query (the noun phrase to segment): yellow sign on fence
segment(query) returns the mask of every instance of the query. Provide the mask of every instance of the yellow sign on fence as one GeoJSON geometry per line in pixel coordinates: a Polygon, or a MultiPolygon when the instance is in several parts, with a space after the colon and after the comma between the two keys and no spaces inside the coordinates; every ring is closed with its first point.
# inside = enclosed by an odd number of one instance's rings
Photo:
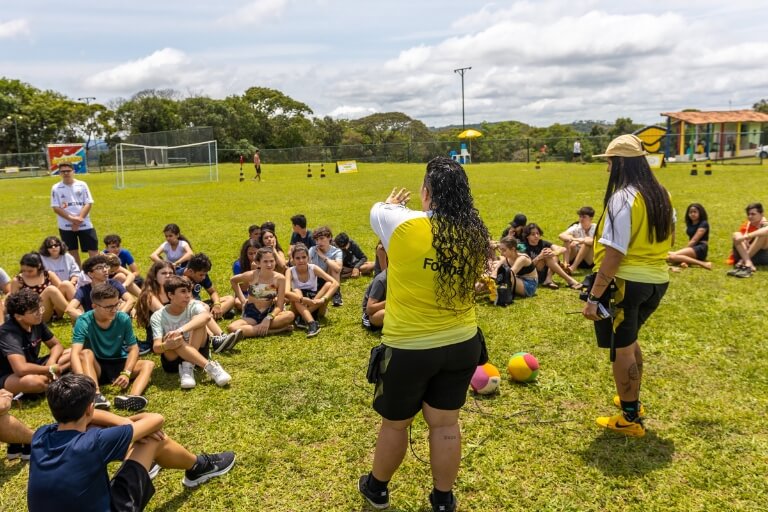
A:
{"type": "Polygon", "coordinates": [[[357,164],[355,160],[349,161],[336,161],[336,173],[354,173],[358,172],[357,164]]]}

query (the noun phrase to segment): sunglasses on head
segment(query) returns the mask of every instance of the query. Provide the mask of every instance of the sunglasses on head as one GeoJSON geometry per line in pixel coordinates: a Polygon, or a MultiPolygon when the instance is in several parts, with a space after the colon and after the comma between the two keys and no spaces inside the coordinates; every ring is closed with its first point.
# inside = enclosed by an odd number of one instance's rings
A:
{"type": "Polygon", "coordinates": [[[48,244],[47,247],[48,248],[60,247],[62,245],[58,243],[50,243],[52,244],[48,244]]]}

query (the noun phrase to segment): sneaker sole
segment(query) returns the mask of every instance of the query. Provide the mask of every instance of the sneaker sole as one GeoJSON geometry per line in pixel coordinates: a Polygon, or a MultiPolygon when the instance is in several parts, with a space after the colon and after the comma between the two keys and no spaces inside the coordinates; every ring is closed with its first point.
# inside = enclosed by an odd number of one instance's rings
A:
{"type": "Polygon", "coordinates": [[[106,403],[95,403],[94,406],[96,409],[103,410],[109,410],[111,406],[110,405],[108,402],[106,403]]]}
{"type": "Polygon", "coordinates": [[[157,463],[153,463],[153,465],[148,472],[148,474],[151,480],[153,480],[158,475],[161,470],[161,466],[157,463]]]}
{"type": "Polygon", "coordinates": [[[195,386],[196,388],[196,382],[194,383],[183,383],[183,381],[180,385],[180,388],[183,389],[193,389],[195,386]]]}
{"type": "Polygon", "coordinates": [[[317,336],[321,331],[321,329],[318,329],[318,330],[312,333],[307,332],[307,338],[309,338],[317,336]]]}
{"type": "Polygon", "coordinates": [[[21,453],[16,453],[14,454],[7,454],[6,459],[10,461],[10,460],[14,460],[22,458],[22,457],[21,453]]]}
{"type": "Polygon", "coordinates": [[[625,428],[617,427],[609,425],[607,422],[611,417],[598,417],[596,420],[597,425],[607,430],[621,434],[630,437],[634,437],[639,438],[644,437],[646,432],[644,428],[638,430],[633,424],[629,425],[625,428]]]}
{"type": "Polygon", "coordinates": [[[148,405],[148,401],[144,397],[134,396],[119,396],[115,397],[114,404],[115,408],[123,410],[134,411],[139,411],[143,409],[148,405]]]}
{"type": "Polygon", "coordinates": [[[198,479],[194,480],[190,480],[185,476],[182,481],[183,485],[189,488],[193,488],[198,486],[202,484],[215,477],[223,475],[227,473],[231,470],[235,463],[236,457],[235,457],[230,464],[226,467],[214,472],[208,473],[201,475],[198,479]]]}
{"type": "Polygon", "coordinates": [[[362,489],[361,484],[363,477],[361,477],[358,481],[357,487],[359,492],[364,498],[370,506],[378,510],[383,510],[389,508],[390,504],[388,500],[386,504],[379,504],[374,502],[364,493],[362,489]]]}

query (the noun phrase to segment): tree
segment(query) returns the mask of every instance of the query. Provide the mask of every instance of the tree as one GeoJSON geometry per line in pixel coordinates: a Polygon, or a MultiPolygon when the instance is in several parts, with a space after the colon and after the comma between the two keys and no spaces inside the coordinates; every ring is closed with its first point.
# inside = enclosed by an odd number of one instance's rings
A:
{"type": "Polygon", "coordinates": [[[761,99],[761,100],[754,104],[753,107],[754,110],[759,112],[766,113],[768,114],[768,100],[766,99],[761,99]]]}
{"type": "Polygon", "coordinates": [[[147,89],[135,94],[131,99],[122,103],[116,113],[118,127],[133,134],[154,132],[181,129],[183,125],[178,111],[179,107],[178,102],[174,100],[176,93],[170,90],[147,89]]]}

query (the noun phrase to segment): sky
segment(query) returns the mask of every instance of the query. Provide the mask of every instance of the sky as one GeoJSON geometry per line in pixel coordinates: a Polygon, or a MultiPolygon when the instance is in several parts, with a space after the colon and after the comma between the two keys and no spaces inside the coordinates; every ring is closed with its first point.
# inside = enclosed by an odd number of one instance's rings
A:
{"type": "Polygon", "coordinates": [[[539,126],[583,120],[608,120],[629,116],[637,123],[662,123],[659,113],[684,109],[717,110],[749,108],[768,93],[768,1],[638,1],[558,0],[493,2],[444,0],[224,0],[200,2],[196,0],[114,1],[70,0],[63,2],[27,0],[3,3],[0,13],[0,76],[19,79],[41,89],[52,89],[73,98],[92,97],[104,104],[149,88],[172,88],[183,94],[222,98],[256,86],[274,88],[308,105],[315,115],[354,119],[376,112],[400,111],[433,127],[462,123],[461,77],[453,69],[471,67],[464,75],[465,124],[516,120],[539,126]]]}

